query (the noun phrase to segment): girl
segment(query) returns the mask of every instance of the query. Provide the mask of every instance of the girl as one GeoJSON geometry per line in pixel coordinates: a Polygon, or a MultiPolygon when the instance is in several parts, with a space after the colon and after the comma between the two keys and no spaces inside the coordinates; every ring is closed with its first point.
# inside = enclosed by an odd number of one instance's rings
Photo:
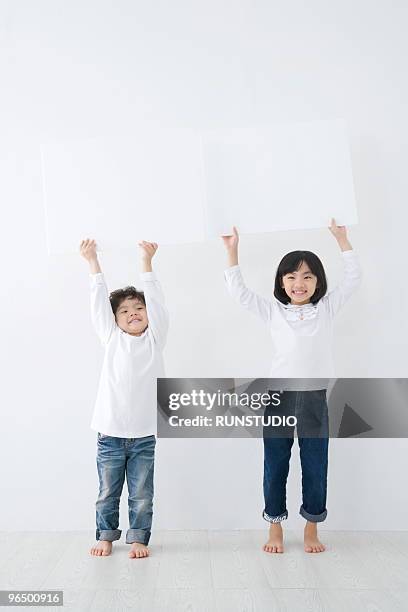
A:
{"type": "MultiPolygon", "coordinates": [[[[273,340],[272,364],[269,377],[287,379],[286,389],[281,395],[281,407],[286,414],[304,415],[310,422],[310,414],[319,424],[319,437],[306,437],[305,432],[297,428],[302,472],[302,505],[299,512],[306,520],[304,535],[305,552],[321,552],[326,549],[317,537],[317,523],[325,520],[327,515],[326,502],[328,450],[328,420],[326,394],[328,382],[334,375],[332,348],[332,330],[334,317],[341,307],[360,284],[361,276],[358,261],[347,237],[346,228],[335,223],[332,218],[330,229],[341,249],[344,267],[344,279],[335,289],[327,293],[327,282],[323,266],[318,256],[309,251],[294,251],[285,255],[279,265],[276,273],[273,299],[263,298],[246,287],[238,263],[238,231],[234,226],[232,235],[222,237],[228,254],[229,267],[225,272],[227,287],[230,293],[241,305],[257,315],[267,324],[273,340]]],[[[285,437],[274,437],[264,434],[264,475],[263,484],[265,504],[263,518],[270,523],[269,538],[263,548],[265,552],[283,553],[283,535],[281,523],[288,515],[286,504],[286,487],[293,436],[285,437]]],[[[282,384],[276,384],[275,388],[283,389],[282,384]]]]}

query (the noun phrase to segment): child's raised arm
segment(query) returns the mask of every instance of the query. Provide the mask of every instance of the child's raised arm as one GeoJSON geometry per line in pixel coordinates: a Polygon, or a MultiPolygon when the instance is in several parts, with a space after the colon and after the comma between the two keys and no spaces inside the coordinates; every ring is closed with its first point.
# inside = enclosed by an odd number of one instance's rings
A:
{"type": "Polygon", "coordinates": [[[345,226],[337,226],[334,218],[331,218],[331,224],[329,229],[336,239],[342,252],[352,250],[352,246],[349,241],[347,235],[347,230],[345,226]]]}
{"type": "Polygon", "coordinates": [[[336,239],[342,253],[344,268],[344,275],[342,281],[321,300],[328,305],[331,316],[336,315],[339,310],[361,283],[361,270],[358,259],[347,236],[347,231],[345,226],[337,226],[333,217],[329,229],[336,239]]]}
{"type": "Polygon", "coordinates": [[[223,243],[227,251],[229,268],[233,266],[238,265],[238,252],[239,236],[237,228],[233,225],[233,234],[231,235],[222,236],[223,243]]]}
{"type": "Polygon", "coordinates": [[[101,269],[98,260],[96,252],[96,240],[86,239],[81,241],[80,246],[80,253],[88,262],[90,266],[90,273],[92,274],[101,273],[101,269]]]}
{"type": "Polygon", "coordinates": [[[169,317],[165,302],[164,295],[159,282],[152,268],[152,259],[158,248],[157,243],[151,243],[143,240],[139,245],[141,252],[141,274],[148,318],[148,324],[156,343],[163,349],[167,338],[169,323],[169,317]]]}
{"type": "Polygon", "coordinates": [[[95,240],[87,239],[80,242],[80,254],[88,261],[90,269],[90,294],[91,318],[93,326],[103,345],[107,343],[115,326],[116,323],[110,302],[108,289],[105,282],[104,276],[100,267],[96,252],[96,244],[95,240]]]}
{"type": "Polygon", "coordinates": [[[222,237],[223,242],[227,250],[229,267],[224,272],[225,279],[229,293],[239,304],[256,315],[260,317],[263,321],[268,322],[272,315],[272,302],[250,290],[246,286],[242,276],[238,261],[238,250],[239,236],[237,228],[234,226],[232,235],[222,237]]]}

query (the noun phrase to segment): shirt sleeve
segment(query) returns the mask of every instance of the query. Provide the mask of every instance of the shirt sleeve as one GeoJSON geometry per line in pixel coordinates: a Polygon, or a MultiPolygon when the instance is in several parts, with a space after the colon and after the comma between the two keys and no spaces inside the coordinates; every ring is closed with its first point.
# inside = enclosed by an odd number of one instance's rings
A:
{"type": "Polygon", "coordinates": [[[354,293],[361,283],[361,270],[357,256],[353,250],[342,251],[344,271],[342,280],[335,288],[322,298],[322,300],[326,305],[331,316],[334,317],[349,298],[354,293]]]}
{"type": "Polygon", "coordinates": [[[272,305],[270,301],[247,288],[243,279],[240,267],[240,265],[228,267],[224,272],[227,288],[231,296],[242,306],[259,317],[265,322],[271,321],[272,305]]]}
{"type": "Polygon", "coordinates": [[[154,272],[143,272],[141,276],[146,304],[147,315],[149,323],[148,324],[156,343],[162,348],[164,347],[166,342],[169,324],[169,317],[165,302],[164,295],[160,284],[154,272]]]}
{"type": "Polygon", "coordinates": [[[91,317],[92,324],[103,346],[107,344],[116,325],[116,322],[110,302],[108,290],[103,273],[97,273],[95,274],[90,274],[90,295],[91,317]]]}

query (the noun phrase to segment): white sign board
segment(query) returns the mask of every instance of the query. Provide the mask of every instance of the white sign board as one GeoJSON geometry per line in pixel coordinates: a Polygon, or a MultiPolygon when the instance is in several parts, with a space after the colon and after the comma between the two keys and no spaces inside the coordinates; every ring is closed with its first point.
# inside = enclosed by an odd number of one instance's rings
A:
{"type": "Polygon", "coordinates": [[[135,137],[120,137],[107,139],[57,142],[42,145],[42,159],[48,246],[49,253],[77,252],[81,238],[96,238],[99,249],[134,248],[140,239],[170,244],[199,242],[230,233],[234,224],[243,233],[328,227],[332,215],[338,224],[348,225],[357,223],[350,157],[344,122],[338,120],[197,133],[189,129],[144,130],[135,137]]]}
{"type": "Polygon", "coordinates": [[[332,216],[338,225],[349,225],[357,223],[357,219],[350,156],[345,123],[341,120],[271,126],[254,129],[219,130],[205,133],[202,137],[206,184],[206,206],[207,236],[216,236],[231,233],[231,225],[236,225],[242,233],[253,233],[327,227],[332,216]]]}
{"type": "Polygon", "coordinates": [[[121,137],[108,139],[58,142],[41,145],[48,246],[49,253],[78,252],[80,240],[87,237],[96,239],[99,250],[122,248],[135,248],[140,239],[162,243],[184,243],[204,241],[203,203],[201,199],[203,192],[202,160],[199,135],[189,130],[149,130],[145,132],[140,131],[136,138],[121,137]]]}

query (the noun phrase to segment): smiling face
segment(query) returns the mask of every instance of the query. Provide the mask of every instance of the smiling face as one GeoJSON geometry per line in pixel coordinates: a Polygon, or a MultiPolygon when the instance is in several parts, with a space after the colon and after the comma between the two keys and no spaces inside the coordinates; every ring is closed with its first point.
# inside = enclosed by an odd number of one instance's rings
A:
{"type": "Polygon", "coordinates": [[[119,327],[130,335],[139,336],[145,331],[148,325],[148,320],[146,306],[141,301],[136,298],[128,297],[123,300],[117,309],[116,314],[116,321],[119,327]]]}
{"type": "Polygon", "coordinates": [[[282,276],[282,286],[284,289],[292,304],[297,305],[301,305],[309,303],[311,298],[315,292],[317,284],[317,277],[311,271],[308,265],[303,261],[299,269],[295,271],[282,276]]]}

